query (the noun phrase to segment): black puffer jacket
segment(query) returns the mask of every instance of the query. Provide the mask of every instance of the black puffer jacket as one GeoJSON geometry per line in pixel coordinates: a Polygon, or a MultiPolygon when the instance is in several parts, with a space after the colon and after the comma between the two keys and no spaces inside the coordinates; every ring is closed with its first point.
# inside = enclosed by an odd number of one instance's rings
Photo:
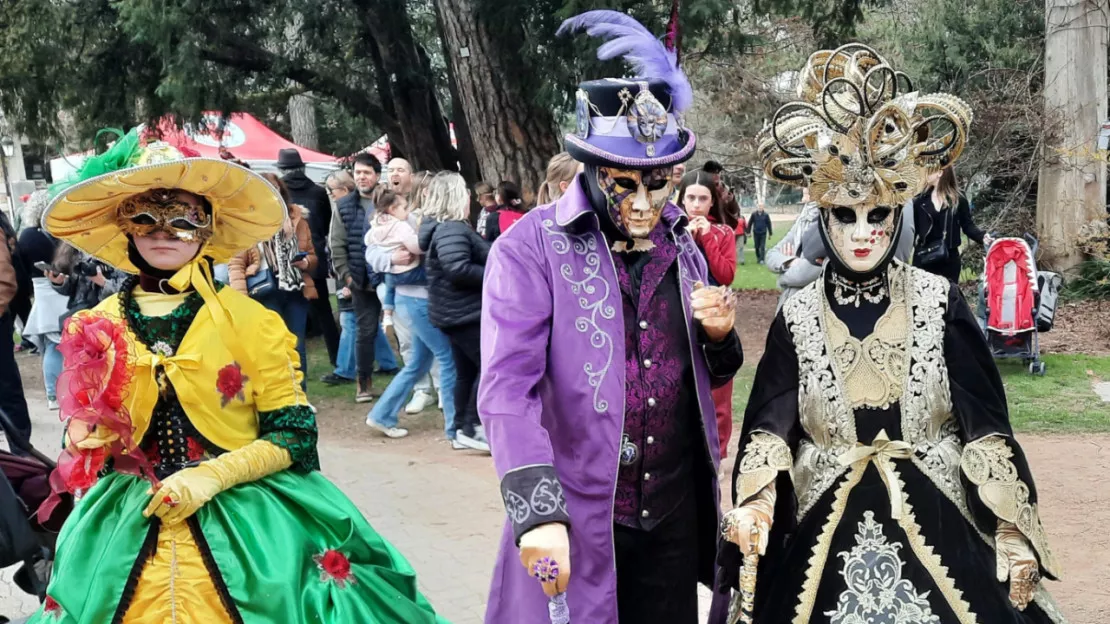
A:
{"type": "Polygon", "coordinates": [[[430,320],[437,328],[446,329],[480,322],[483,277],[489,246],[466,222],[458,221],[438,222],[426,219],[421,225],[419,236],[420,248],[425,251],[425,267],[428,279],[430,320]]]}

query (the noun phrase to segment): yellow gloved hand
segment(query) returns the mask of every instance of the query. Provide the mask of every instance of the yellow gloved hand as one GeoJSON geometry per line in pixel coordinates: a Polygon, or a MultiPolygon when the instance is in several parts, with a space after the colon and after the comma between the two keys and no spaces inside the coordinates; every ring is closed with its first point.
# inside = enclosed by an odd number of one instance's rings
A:
{"type": "Polygon", "coordinates": [[[776,485],[772,481],[748,501],[727,513],[722,522],[722,535],[729,541],[737,545],[743,555],[755,554],[764,555],[769,541],[769,535],[772,525],[777,494],[776,485]]]}
{"type": "Polygon", "coordinates": [[[293,462],[288,451],[265,440],[257,440],[249,445],[204,462],[198,466],[184,469],[165,479],[144,511],[144,517],[156,516],[166,523],[171,524],[186,520],[216,495],[239,484],[252,482],[290,467],[293,462]]]}

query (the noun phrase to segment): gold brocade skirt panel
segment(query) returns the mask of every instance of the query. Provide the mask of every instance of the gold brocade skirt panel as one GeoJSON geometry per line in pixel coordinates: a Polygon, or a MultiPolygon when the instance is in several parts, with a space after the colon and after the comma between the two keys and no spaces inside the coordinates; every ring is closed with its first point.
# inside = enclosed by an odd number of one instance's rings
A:
{"type": "Polygon", "coordinates": [[[130,605],[123,620],[124,624],[231,624],[231,620],[221,602],[216,586],[205,565],[199,548],[187,524],[183,522],[172,525],[164,525],[160,528],[155,551],[142,570],[130,605]]]}

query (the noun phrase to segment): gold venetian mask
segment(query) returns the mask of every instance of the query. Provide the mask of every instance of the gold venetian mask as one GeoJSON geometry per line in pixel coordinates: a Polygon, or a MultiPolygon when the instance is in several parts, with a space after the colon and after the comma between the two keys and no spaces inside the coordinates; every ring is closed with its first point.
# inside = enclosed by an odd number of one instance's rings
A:
{"type": "Polygon", "coordinates": [[[136,237],[149,236],[161,230],[182,241],[204,243],[213,235],[212,217],[199,202],[190,201],[194,196],[188,193],[173,189],[154,189],[128,198],[120,203],[118,215],[120,229],[127,234],[136,237]]]}

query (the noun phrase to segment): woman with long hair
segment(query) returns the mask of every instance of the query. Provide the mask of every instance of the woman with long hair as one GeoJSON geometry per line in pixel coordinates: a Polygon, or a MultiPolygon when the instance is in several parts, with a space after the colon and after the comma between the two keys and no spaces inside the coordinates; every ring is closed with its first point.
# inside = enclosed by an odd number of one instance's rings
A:
{"type": "Polygon", "coordinates": [[[479,207],[479,212],[476,224],[476,231],[481,237],[486,238],[486,226],[489,214],[496,209],[497,202],[495,195],[495,189],[491,183],[484,181],[479,181],[474,188],[474,193],[476,201],[479,207]]]}
{"type": "MultiPolygon", "coordinates": [[[[286,210],[282,226],[269,240],[261,242],[228,261],[230,285],[243,294],[251,295],[247,279],[266,271],[272,283],[268,293],[257,297],[263,305],[279,314],[289,330],[297,339],[297,351],[301,359],[302,370],[307,371],[306,335],[309,301],[317,298],[318,294],[311,274],[317,263],[309,225],[300,205],[291,203],[288,192],[282,180],[273,173],[263,173],[262,177],[277,189],[286,210]]],[[[302,388],[306,384],[302,378],[302,388]]]]}
{"type": "MultiPolygon", "coordinates": [[[[734,241],[734,230],[724,223],[724,207],[721,203],[718,188],[710,174],[700,170],[688,173],[681,180],[678,197],[689,218],[688,230],[706,260],[711,285],[731,286],[735,276],[736,268],[736,249],[734,241]]],[[[728,444],[732,430],[732,402],[733,380],[711,391],[715,406],[720,448],[722,460],[727,454],[728,444]]]]}
{"type": "Polygon", "coordinates": [[[420,246],[425,251],[429,293],[428,312],[431,323],[446,334],[451,343],[457,374],[454,397],[456,414],[454,447],[489,451],[489,445],[478,416],[477,399],[481,361],[480,354],[480,325],[482,290],[485,263],[490,246],[469,225],[469,193],[464,179],[456,173],[445,172],[436,176],[430,185],[420,232],[420,246]]]}
{"type": "Polygon", "coordinates": [[[579,171],[582,165],[566,152],[561,152],[550,158],[546,172],[546,178],[540,189],[537,198],[537,205],[544,205],[557,201],[564,193],[579,171]]]}
{"type": "Polygon", "coordinates": [[[499,236],[506,231],[527,212],[520,187],[514,182],[506,180],[501,182],[498,186],[496,193],[497,206],[489,215],[486,222],[485,238],[490,244],[494,243],[499,236]]]}
{"type": "Polygon", "coordinates": [[[329,197],[334,202],[336,202],[350,193],[356,190],[355,184],[350,172],[344,169],[339,169],[329,174],[325,181],[325,187],[329,197]]]}
{"type": "Polygon", "coordinates": [[[958,283],[962,267],[959,249],[962,233],[972,240],[988,248],[993,238],[978,228],[972,218],[968,201],[960,192],[954,169],[950,166],[940,171],[930,174],[928,178],[929,187],[913,201],[916,237],[913,265],[958,283]]]}

